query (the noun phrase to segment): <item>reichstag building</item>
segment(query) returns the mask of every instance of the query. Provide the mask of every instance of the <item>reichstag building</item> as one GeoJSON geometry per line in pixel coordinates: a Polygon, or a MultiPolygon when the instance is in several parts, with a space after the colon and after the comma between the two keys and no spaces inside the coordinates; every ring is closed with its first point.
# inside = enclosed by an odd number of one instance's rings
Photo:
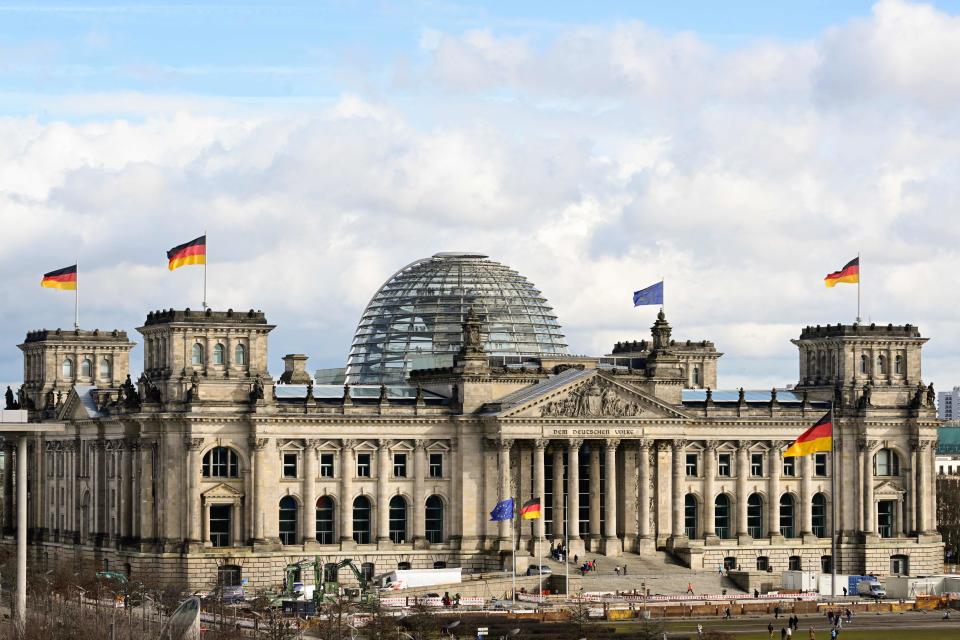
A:
{"type": "MultiPolygon", "coordinates": [[[[522,275],[480,254],[443,253],[411,263],[389,278],[363,310],[345,368],[308,373],[306,355],[288,354],[278,380],[269,375],[268,340],[274,328],[262,311],[162,310],[148,313],[139,331],[144,355],[142,374],[130,378],[129,353],[134,345],[124,330],[30,330],[22,344],[25,379],[15,401],[33,418],[66,422],[68,435],[34,439],[30,446],[29,525],[35,553],[73,564],[127,572],[134,579],[161,579],[200,587],[243,578],[252,589],[281,583],[286,565],[319,556],[332,562],[351,556],[373,574],[400,567],[461,566],[468,570],[501,568],[515,544],[521,569],[537,555],[536,545],[569,542],[570,554],[672,554],[693,568],[733,566],[751,570],[828,570],[835,561],[840,573],[929,574],[942,571],[942,541],[936,530],[934,453],[938,426],[931,389],[921,378],[922,338],[917,326],[827,324],[803,328],[795,340],[800,376],[792,389],[717,391],[719,352],[710,340],[676,338],[662,310],[647,335],[626,335],[602,357],[570,356],[559,322],[541,292],[522,275]],[[827,411],[833,402],[839,493],[831,493],[831,454],[784,458],[785,447],[827,411]],[[542,497],[544,519],[519,522],[515,540],[508,522],[490,522],[489,512],[499,499],[542,497]],[[838,557],[831,556],[831,514],[837,501],[838,557]]],[[[14,493],[11,472],[4,485],[5,523],[12,523],[14,493]]]]}

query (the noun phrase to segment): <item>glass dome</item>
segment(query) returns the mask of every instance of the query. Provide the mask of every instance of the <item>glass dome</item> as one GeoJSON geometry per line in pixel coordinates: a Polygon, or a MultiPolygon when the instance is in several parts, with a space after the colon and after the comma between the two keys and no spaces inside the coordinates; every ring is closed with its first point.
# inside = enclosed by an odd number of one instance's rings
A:
{"type": "Polygon", "coordinates": [[[485,349],[490,356],[503,356],[505,365],[543,356],[565,355],[567,347],[556,317],[539,290],[519,273],[480,254],[470,253],[438,253],[431,257],[415,261],[391,276],[372,298],[363,312],[354,337],[346,371],[349,384],[395,383],[404,380],[411,369],[449,366],[461,345],[463,321],[471,308],[482,318],[485,349]]]}

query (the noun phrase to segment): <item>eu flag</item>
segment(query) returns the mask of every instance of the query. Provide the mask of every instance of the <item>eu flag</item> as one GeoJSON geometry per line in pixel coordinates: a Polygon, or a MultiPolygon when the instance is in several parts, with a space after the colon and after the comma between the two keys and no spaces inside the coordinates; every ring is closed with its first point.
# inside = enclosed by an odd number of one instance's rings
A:
{"type": "Polygon", "coordinates": [[[514,500],[512,497],[499,501],[490,514],[491,516],[491,521],[497,521],[512,520],[514,517],[514,500]]]}
{"type": "Polygon", "coordinates": [[[663,281],[660,282],[633,293],[633,300],[634,306],[651,305],[663,305],[663,281]]]}

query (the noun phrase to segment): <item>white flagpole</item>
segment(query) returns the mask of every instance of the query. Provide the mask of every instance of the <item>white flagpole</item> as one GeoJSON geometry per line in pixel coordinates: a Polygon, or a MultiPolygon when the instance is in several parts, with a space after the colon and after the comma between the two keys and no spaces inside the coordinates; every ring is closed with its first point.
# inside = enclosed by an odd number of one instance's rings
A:
{"type": "Polygon", "coordinates": [[[837,467],[836,462],[836,450],[835,446],[837,433],[837,427],[834,421],[834,407],[833,400],[831,400],[830,409],[831,437],[831,581],[830,592],[831,602],[835,601],[836,591],[837,561],[837,538],[836,534],[837,504],[838,498],[837,494],[836,471],[837,467]]]}
{"type": "Polygon", "coordinates": [[[511,521],[511,540],[512,562],[512,596],[513,604],[516,605],[516,557],[515,553],[517,544],[515,536],[517,508],[514,504],[511,521]]]}
{"type": "Polygon", "coordinates": [[[540,535],[538,541],[538,581],[540,586],[539,591],[541,604],[543,602],[542,585],[543,587],[542,569],[543,565],[542,560],[542,552],[544,536],[545,522],[542,500],[541,500],[538,525],[540,535]]]}
{"type": "Polygon", "coordinates": [[[207,230],[204,229],[204,265],[203,288],[203,298],[202,307],[205,311],[207,307],[207,268],[208,258],[207,235],[207,230]]]}
{"type": "Polygon", "coordinates": [[[79,329],[79,259],[77,259],[76,263],[75,294],[75,321],[74,325],[75,329],[79,329]]]}
{"type": "Polygon", "coordinates": [[[569,582],[570,573],[569,552],[569,528],[567,525],[569,522],[568,499],[568,491],[564,491],[564,521],[562,524],[565,533],[564,540],[565,538],[563,558],[565,563],[566,573],[566,585],[565,589],[566,593],[566,598],[568,601],[570,597],[569,582]]]}
{"type": "Polygon", "coordinates": [[[861,275],[860,254],[858,251],[858,256],[857,260],[858,264],[857,297],[857,316],[856,318],[858,325],[861,321],[861,275]]]}

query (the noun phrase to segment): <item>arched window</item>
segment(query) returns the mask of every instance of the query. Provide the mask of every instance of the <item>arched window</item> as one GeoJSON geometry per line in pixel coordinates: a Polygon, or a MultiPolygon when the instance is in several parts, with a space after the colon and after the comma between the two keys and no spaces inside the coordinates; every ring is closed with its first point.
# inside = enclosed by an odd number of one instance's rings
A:
{"type": "Polygon", "coordinates": [[[794,524],[795,516],[795,502],[793,496],[789,494],[784,494],[780,499],[779,503],[780,513],[780,534],[786,538],[792,538],[796,537],[794,524]]]}
{"type": "Polygon", "coordinates": [[[827,537],[827,500],[824,494],[818,493],[812,497],[812,532],[815,536],[820,538],[827,537]]]}
{"type": "Polygon", "coordinates": [[[407,504],[404,498],[400,496],[395,496],[390,499],[389,506],[389,534],[390,540],[394,543],[402,543],[406,541],[407,533],[407,504]]]}
{"type": "Polygon", "coordinates": [[[111,364],[109,360],[103,357],[99,365],[99,377],[103,380],[109,380],[111,377],[111,364]]]}
{"type": "Polygon", "coordinates": [[[73,363],[71,359],[68,358],[63,361],[62,366],[62,376],[68,379],[72,379],[73,375],[73,363]]]}
{"type": "Polygon", "coordinates": [[[865,354],[861,356],[861,360],[860,373],[865,375],[869,373],[869,357],[865,354]]]}
{"type": "Polygon", "coordinates": [[[195,366],[199,366],[203,364],[203,347],[199,343],[195,343],[192,348],[191,353],[191,363],[195,366]]]}
{"type": "Polygon", "coordinates": [[[213,353],[213,364],[218,365],[223,365],[224,363],[225,349],[223,344],[218,343],[214,346],[213,353]]]}
{"type": "Polygon", "coordinates": [[[297,532],[298,509],[296,499],[291,496],[284,496],[279,503],[279,533],[281,544],[288,545],[296,544],[297,532]]]}
{"type": "Polygon", "coordinates": [[[203,477],[235,478],[239,477],[239,473],[238,454],[233,450],[227,447],[214,447],[203,456],[202,463],[202,473],[203,477]]]}
{"type": "Polygon", "coordinates": [[[895,374],[899,375],[903,375],[903,357],[900,355],[896,355],[894,363],[894,370],[895,374]]]}
{"type": "Polygon", "coordinates": [[[751,537],[756,538],[762,537],[763,531],[763,504],[761,494],[754,493],[749,496],[747,503],[747,521],[748,533],[751,537]]]}
{"type": "Polygon", "coordinates": [[[92,362],[88,359],[84,359],[81,364],[80,371],[80,376],[88,379],[91,375],[92,369],[92,362]]]}
{"type": "Polygon", "coordinates": [[[885,355],[879,355],[878,360],[878,367],[880,375],[887,375],[887,360],[885,355]]]}
{"type": "Polygon", "coordinates": [[[895,476],[899,475],[899,460],[896,452],[890,449],[885,448],[879,450],[874,457],[874,475],[879,476],[895,476]]]}
{"type": "Polygon", "coordinates": [[[335,516],[333,500],[328,496],[322,496],[316,500],[316,541],[322,544],[334,544],[334,516],[335,516]]]}
{"type": "Polygon", "coordinates": [[[241,344],[237,344],[235,348],[234,360],[234,364],[239,365],[245,365],[245,347],[241,344]]]}
{"type": "Polygon", "coordinates": [[[369,544],[371,535],[371,505],[369,499],[364,496],[358,496],[353,503],[353,536],[355,541],[359,544],[369,544]]]}
{"type": "Polygon", "coordinates": [[[443,530],[444,508],[442,500],[439,496],[433,495],[426,499],[425,510],[425,527],[427,542],[434,544],[443,543],[443,530]]]}
{"type": "Polygon", "coordinates": [[[684,501],[684,511],[685,533],[688,538],[693,539],[697,537],[698,507],[696,497],[691,494],[686,494],[684,501]]]}
{"type": "Polygon", "coordinates": [[[730,520],[730,502],[729,497],[725,494],[719,494],[715,500],[715,527],[716,535],[723,540],[731,537],[730,520]]]}

